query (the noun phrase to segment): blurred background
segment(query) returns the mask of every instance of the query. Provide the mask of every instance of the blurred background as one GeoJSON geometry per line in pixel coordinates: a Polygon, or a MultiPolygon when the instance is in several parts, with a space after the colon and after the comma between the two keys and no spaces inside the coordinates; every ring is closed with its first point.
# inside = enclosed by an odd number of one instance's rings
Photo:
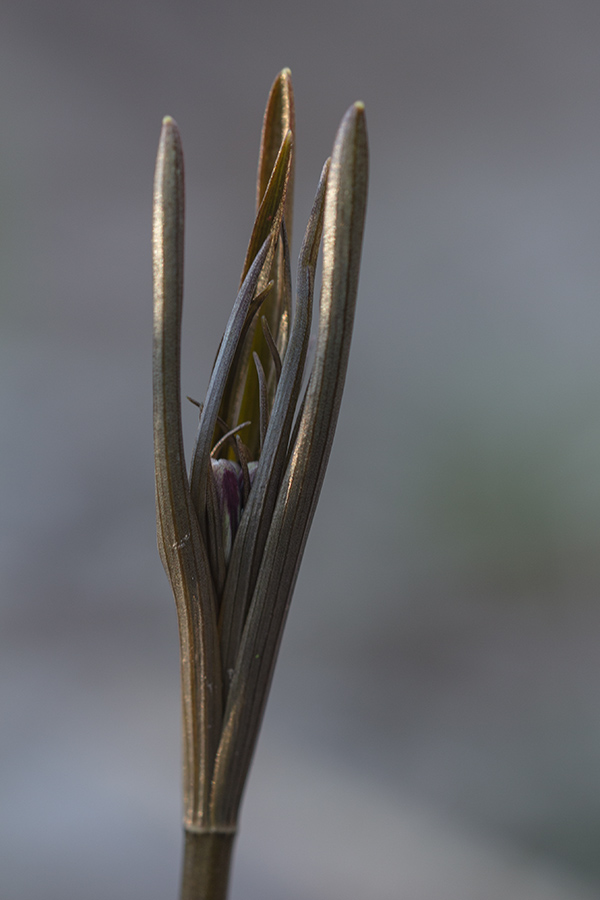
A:
{"type": "MultiPolygon", "coordinates": [[[[243,810],[231,900],[591,900],[600,890],[600,553],[600,178],[600,5],[594,0],[409,0],[197,3],[189,0],[5,0],[0,11],[0,408],[1,412],[0,605],[0,896],[5,900],[163,900],[177,895],[181,846],[178,640],[174,604],[155,549],[150,374],[151,314],[150,215],[154,160],[163,114],[177,118],[186,153],[187,217],[183,392],[201,398],[235,293],[253,219],[256,163],[264,103],[278,69],[291,66],[297,98],[295,256],[321,168],[344,110],[357,98],[366,103],[371,152],[371,181],[359,299],[347,386],[331,462],[300,575],[243,810]]],[[[188,406],[185,433],[192,439],[197,413],[188,406]]]]}

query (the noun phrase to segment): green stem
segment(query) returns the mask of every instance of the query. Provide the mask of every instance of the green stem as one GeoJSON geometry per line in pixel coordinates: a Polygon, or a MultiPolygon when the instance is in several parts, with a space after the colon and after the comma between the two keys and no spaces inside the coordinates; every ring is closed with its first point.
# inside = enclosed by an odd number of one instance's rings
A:
{"type": "Polygon", "coordinates": [[[226,900],[233,844],[235,836],[235,832],[198,832],[186,830],[180,900],[226,900]]]}

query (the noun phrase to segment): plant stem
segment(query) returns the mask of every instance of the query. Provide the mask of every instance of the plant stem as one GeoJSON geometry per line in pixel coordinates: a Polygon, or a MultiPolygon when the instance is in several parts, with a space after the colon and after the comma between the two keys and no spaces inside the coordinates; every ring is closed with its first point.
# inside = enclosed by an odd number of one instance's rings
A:
{"type": "Polygon", "coordinates": [[[180,900],[226,900],[233,844],[235,836],[235,832],[217,832],[213,831],[199,832],[186,830],[180,900]]]}

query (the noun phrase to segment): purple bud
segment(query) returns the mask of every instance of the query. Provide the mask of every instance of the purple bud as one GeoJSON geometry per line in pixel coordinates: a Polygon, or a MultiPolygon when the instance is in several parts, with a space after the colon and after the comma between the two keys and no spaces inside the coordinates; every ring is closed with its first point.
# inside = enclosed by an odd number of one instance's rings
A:
{"type": "MultiPolygon", "coordinates": [[[[226,459],[211,459],[212,470],[217,493],[222,529],[223,550],[226,564],[229,562],[233,541],[238,528],[243,506],[243,478],[242,469],[239,463],[226,459]]],[[[250,462],[248,468],[251,484],[257,466],[257,462],[250,462]]]]}

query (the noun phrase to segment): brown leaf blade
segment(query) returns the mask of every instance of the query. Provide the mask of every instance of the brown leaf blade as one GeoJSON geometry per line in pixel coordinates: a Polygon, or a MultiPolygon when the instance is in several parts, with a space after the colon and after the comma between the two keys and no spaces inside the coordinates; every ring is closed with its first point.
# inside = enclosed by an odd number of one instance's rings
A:
{"type": "Polygon", "coordinates": [[[323,208],[329,165],[329,160],[324,166],[306,231],[299,260],[297,302],[290,340],[275,398],[272,413],[248,505],[244,511],[234,544],[219,617],[224,697],[227,691],[227,673],[234,670],[244,625],[269,529],[274,507],[285,467],[288,441],[303,374],[312,317],[312,302],[315,271],[323,224],[323,208]]]}
{"type": "MultiPolygon", "coordinates": [[[[294,98],[290,70],[286,67],[277,76],[271,89],[264,114],[257,180],[257,209],[259,209],[275,164],[279,150],[287,132],[291,132],[294,143],[296,139],[294,98]]],[[[275,288],[263,311],[281,357],[285,354],[289,337],[291,306],[291,297],[285,281],[285,261],[281,242],[276,250],[271,273],[275,288]]],[[[295,145],[288,176],[284,214],[284,221],[290,246],[292,239],[295,159],[295,145]]],[[[276,378],[268,357],[263,356],[265,348],[262,335],[256,333],[252,352],[258,352],[266,369],[269,397],[272,402],[276,384],[276,378]]]]}
{"type": "MultiPolygon", "coordinates": [[[[263,198],[283,140],[289,130],[295,138],[295,107],[290,68],[285,68],[277,76],[271,88],[265,111],[262,130],[257,181],[257,197],[256,208],[259,209],[263,198]]],[[[293,212],[294,164],[292,160],[288,186],[288,195],[286,204],[285,219],[288,236],[291,241],[293,212]]]]}
{"type": "Polygon", "coordinates": [[[153,212],[154,323],[153,338],[153,408],[156,501],[159,552],[174,594],[179,623],[183,691],[184,747],[184,820],[187,826],[200,827],[207,821],[209,794],[215,750],[218,742],[221,720],[221,682],[213,586],[205,550],[191,502],[185,465],[181,420],[180,383],[180,343],[183,294],[184,194],[183,154],[177,124],[167,117],[163,122],[155,174],[153,212]]]}
{"type": "MultiPolygon", "coordinates": [[[[254,322],[244,343],[243,349],[232,368],[225,390],[219,415],[233,427],[237,422],[248,419],[254,424],[248,443],[252,459],[257,459],[259,450],[258,407],[259,400],[255,378],[248,377],[251,369],[252,351],[258,351],[266,371],[270,371],[271,363],[267,361],[266,345],[261,331],[254,322]]],[[[284,137],[266,190],[256,217],[246,256],[242,276],[243,284],[253,262],[270,233],[278,237],[285,209],[287,190],[292,163],[293,134],[289,130],[284,137]]],[[[273,330],[272,319],[280,303],[285,279],[278,274],[283,263],[279,264],[280,244],[275,240],[269,250],[257,286],[257,291],[261,291],[270,280],[274,280],[271,273],[275,271],[280,281],[272,289],[263,306],[263,310],[273,330]]]]}
{"type": "Polygon", "coordinates": [[[240,344],[243,340],[244,329],[248,326],[252,304],[260,274],[275,237],[269,233],[266,239],[249,269],[235,302],[225,331],[213,370],[200,418],[195,448],[194,447],[190,479],[190,490],[192,501],[198,517],[201,533],[205,535],[206,525],[205,520],[207,471],[219,410],[222,406],[224,393],[231,377],[240,344]]]}
{"type": "Polygon", "coordinates": [[[330,453],[346,372],[354,315],[366,204],[368,173],[368,153],[364,106],[358,102],[348,110],[338,130],[333,151],[325,203],[323,277],[319,333],[316,356],[296,441],[278,497],[244,631],[225,713],[222,737],[215,766],[211,813],[213,821],[229,824],[235,821],[263,713],[292,592],[330,453]]]}

